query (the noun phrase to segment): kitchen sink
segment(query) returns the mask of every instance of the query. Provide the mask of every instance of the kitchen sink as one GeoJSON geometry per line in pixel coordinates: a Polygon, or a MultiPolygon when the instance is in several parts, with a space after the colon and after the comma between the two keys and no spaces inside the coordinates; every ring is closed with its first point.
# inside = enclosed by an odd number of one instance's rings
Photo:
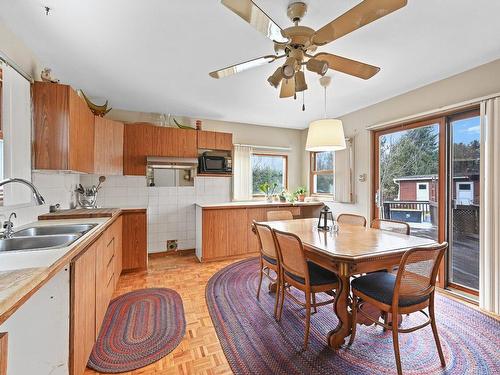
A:
{"type": "Polygon", "coordinates": [[[0,252],[6,251],[27,251],[40,250],[55,249],[65,247],[76,241],[82,234],[80,233],[75,233],[71,234],[52,235],[36,236],[27,236],[0,240],[0,252]]]}
{"type": "Polygon", "coordinates": [[[72,234],[76,234],[81,235],[87,232],[96,226],[98,224],[74,224],[70,225],[61,225],[47,226],[29,227],[18,231],[13,233],[12,237],[25,237],[40,236],[53,235],[72,234]]]}

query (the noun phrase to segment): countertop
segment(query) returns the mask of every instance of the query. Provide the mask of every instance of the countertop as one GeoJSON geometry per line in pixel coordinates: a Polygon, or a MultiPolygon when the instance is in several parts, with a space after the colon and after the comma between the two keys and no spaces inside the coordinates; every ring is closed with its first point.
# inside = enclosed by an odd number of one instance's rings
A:
{"type": "MultiPolygon", "coordinates": [[[[56,274],[65,267],[77,256],[97,239],[116,219],[123,212],[127,212],[127,209],[108,209],[108,217],[92,217],[92,210],[85,210],[88,216],[81,218],[82,213],[74,212],[77,218],[61,219],[67,217],[71,212],[80,210],[66,210],[51,214],[51,220],[44,220],[31,223],[18,227],[15,231],[32,226],[49,226],[61,224],[94,223],[99,224],[69,246],[62,248],[46,250],[0,252],[0,325],[10,316],[35,292],[56,274]],[[65,216],[61,215],[65,212],[65,216]]],[[[138,210],[137,207],[131,210],[138,210]]]]}
{"type": "Polygon", "coordinates": [[[101,218],[112,217],[118,215],[122,212],[145,212],[147,208],[141,207],[129,207],[123,208],[106,208],[84,209],[85,208],[59,210],[55,212],[41,215],[37,218],[40,220],[69,219],[86,218],[101,218]]]}
{"type": "Polygon", "coordinates": [[[227,202],[212,204],[205,204],[197,203],[196,205],[204,209],[236,208],[257,207],[290,207],[313,206],[321,206],[325,203],[319,201],[315,202],[297,202],[293,203],[287,202],[269,202],[262,200],[257,200],[255,201],[243,201],[227,202]]]}

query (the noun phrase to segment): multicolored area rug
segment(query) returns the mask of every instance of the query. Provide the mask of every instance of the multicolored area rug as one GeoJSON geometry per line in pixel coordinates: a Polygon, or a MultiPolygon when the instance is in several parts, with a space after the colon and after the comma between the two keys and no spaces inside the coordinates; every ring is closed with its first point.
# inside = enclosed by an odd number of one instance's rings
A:
{"type": "MultiPolygon", "coordinates": [[[[344,347],[335,353],[326,344],[326,333],[336,326],[337,320],[330,305],[318,308],[318,312],[312,315],[309,349],[302,352],[304,328],[304,310],[292,302],[285,301],[282,320],[279,324],[273,317],[274,295],[267,293],[267,283],[263,282],[260,301],[255,300],[258,277],[258,260],[254,258],[235,263],[221,270],[210,279],[206,291],[206,298],[211,316],[224,352],[234,373],[240,374],[384,374],[396,372],[391,332],[383,332],[380,327],[358,326],[355,342],[351,347],[344,347]]],[[[446,370],[441,367],[430,326],[412,333],[400,334],[400,348],[404,374],[500,374],[500,322],[449,298],[438,295],[436,301],[437,324],[447,365],[446,370]]],[[[404,318],[403,328],[422,321],[418,313],[404,318]]]]}
{"type": "Polygon", "coordinates": [[[186,327],[183,307],[180,295],[173,290],[164,288],[149,288],[135,291],[119,296],[110,303],[100,333],[89,360],[88,367],[103,373],[117,373],[130,371],[150,364],[160,359],[176,348],[184,336],[186,327]]]}

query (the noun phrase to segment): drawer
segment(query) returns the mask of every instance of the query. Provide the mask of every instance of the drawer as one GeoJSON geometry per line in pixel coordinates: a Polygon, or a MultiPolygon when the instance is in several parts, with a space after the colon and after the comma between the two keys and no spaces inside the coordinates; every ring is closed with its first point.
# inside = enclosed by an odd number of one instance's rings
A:
{"type": "Polygon", "coordinates": [[[106,239],[106,244],[104,250],[104,261],[106,266],[108,265],[114,256],[115,254],[115,249],[114,251],[115,245],[114,247],[115,240],[113,237],[108,243],[108,239],[106,239]]]}

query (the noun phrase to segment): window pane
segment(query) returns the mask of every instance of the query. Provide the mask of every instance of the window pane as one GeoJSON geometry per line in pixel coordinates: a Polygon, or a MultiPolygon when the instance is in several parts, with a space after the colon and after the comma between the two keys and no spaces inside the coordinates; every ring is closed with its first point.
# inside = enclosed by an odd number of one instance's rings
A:
{"type": "Polygon", "coordinates": [[[274,193],[280,193],[285,187],[286,165],[286,161],[285,157],[281,156],[257,155],[252,155],[252,189],[254,195],[263,194],[258,187],[267,181],[269,184],[278,183],[274,193]]]}
{"type": "Polygon", "coordinates": [[[320,175],[314,175],[314,191],[315,193],[326,194],[333,194],[334,189],[333,186],[334,182],[334,178],[333,174],[322,174],[320,175]]]}
{"type": "Polygon", "coordinates": [[[317,152],[315,155],[315,171],[333,170],[333,152],[317,152]]]}

